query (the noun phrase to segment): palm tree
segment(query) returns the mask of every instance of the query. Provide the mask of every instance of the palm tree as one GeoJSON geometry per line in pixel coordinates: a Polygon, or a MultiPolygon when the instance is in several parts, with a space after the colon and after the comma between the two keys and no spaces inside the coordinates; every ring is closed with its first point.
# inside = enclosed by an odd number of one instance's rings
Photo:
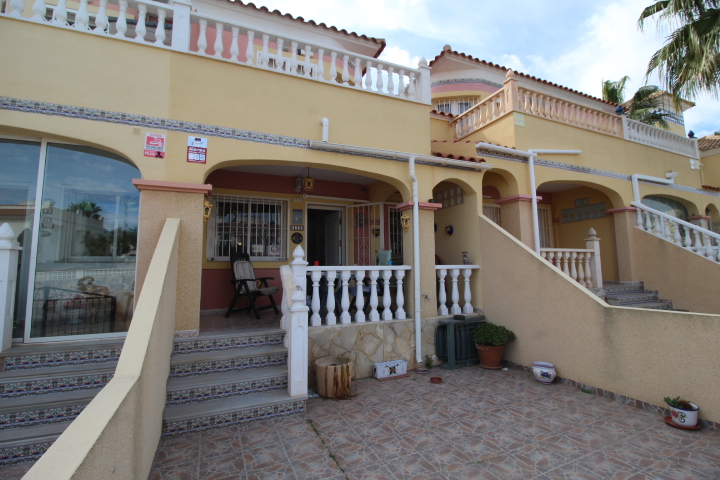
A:
{"type": "Polygon", "coordinates": [[[602,95],[604,100],[616,103],[622,106],[628,117],[634,120],[651,125],[654,125],[665,129],[669,128],[666,118],[670,113],[663,110],[662,97],[660,88],[652,85],[647,85],[639,88],[630,101],[625,106],[624,96],[625,84],[629,77],[625,76],[618,81],[614,82],[609,80],[603,81],[602,87],[602,95]]]}
{"type": "Polygon", "coordinates": [[[667,39],[665,45],[653,55],[648,65],[646,76],[657,71],[665,88],[677,98],[681,96],[691,98],[703,91],[718,96],[718,82],[720,78],[720,0],[661,0],[644,9],[638,20],[639,28],[643,29],[645,20],[654,16],[657,24],[665,24],[675,29],[667,39]]]}

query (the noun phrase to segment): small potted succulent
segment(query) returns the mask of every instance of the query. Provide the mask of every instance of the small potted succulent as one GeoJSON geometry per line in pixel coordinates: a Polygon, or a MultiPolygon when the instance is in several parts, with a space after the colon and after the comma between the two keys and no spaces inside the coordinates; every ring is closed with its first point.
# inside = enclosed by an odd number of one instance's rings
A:
{"type": "Polygon", "coordinates": [[[698,420],[698,413],[699,407],[695,404],[677,397],[673,398],[665,397],[664,400],[670,408],[671,413],[670,417],[673,423],[681,427],[688,428],[693,428],[697,426],[698,420]]]}
{"type": "Polygon", "coordinates": [[[485,322],[480,324],[474,329],[472,333],[480,361],[480,366],[487,369],[500,369],[506,344],[516,339],[515,334],[506,328],[489,322],[485,322]]]}

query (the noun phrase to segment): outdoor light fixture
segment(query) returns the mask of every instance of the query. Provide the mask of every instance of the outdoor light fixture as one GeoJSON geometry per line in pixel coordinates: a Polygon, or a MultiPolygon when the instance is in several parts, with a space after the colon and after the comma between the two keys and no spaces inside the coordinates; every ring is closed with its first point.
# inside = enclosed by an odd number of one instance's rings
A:
{"type": "Polygon", "coordinates": [[[204,202],[203,213],[204,221],[206,222],[209,218],[210,217],[213,205],[206,199],[204,202]]]}
{"type": "Polygon", "coordinates": [[[615,113],[618,115],[622,115],[624,113],[624,109],[621,104],[616,107],[615,113]]]}
{"type": "Polygon", "coordinates": [[[314,179],[310,177],[309,166],[308,169],[308,173],[306,177],[302,180],[302,183],[304,191],[308,192],[313,191],[314,185],[315,180],[314,179]]]}
{"type": "Polygon", "coordinates": [[[295,180],[296,183],[295,190],[298,194],[302,189],[303,183],[303,181],[302,177],[297,177],[295,180]]]}
{"type": "Polygon", "coordinates": [[[409,213],[405,212],[401,215],[400,219],[401,225],[403,229],[404,233],[409,231],[409,224],[410,218],[409,213]]]}

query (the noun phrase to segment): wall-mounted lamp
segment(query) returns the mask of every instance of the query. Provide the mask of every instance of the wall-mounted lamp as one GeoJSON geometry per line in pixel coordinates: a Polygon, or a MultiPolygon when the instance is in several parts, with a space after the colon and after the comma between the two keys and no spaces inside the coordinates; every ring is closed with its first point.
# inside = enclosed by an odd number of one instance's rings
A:
{"type": "Polygon", "coordinates": [[[401,225],[403,229],[404,233],[409,231],[409,227],[410,215],[406,212],[405,212],[401,215],[400,219],[401,225]]]}
{"type": "Polygon", "coordinates": [[[204,202],[203,213],[203,217],[205,222],[208,220],[211,214],[212,209],[213,205],[206,199],[204,202]]]}
{"type": "Polygon", "coordinates": [[[313,191],[314,185],[315,180],[314,179],[310,177],[309,166],[308,169],[308,173],[306,177],[302,180],[303,186],[303,190],[307,192],[313,191]]]}

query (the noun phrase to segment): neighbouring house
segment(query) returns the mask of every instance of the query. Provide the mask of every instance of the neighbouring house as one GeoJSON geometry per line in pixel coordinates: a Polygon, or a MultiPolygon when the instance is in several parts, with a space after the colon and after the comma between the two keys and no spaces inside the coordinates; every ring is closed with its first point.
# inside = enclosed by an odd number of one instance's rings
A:
{"type": "Polygon", "coordinates": [[[436,353],[435,326],[452,315],[484,313],[489,320],[510,327],[519,337],[506,351],[508,364],[528,367],[535,359],[554,362],[561,377],[638,403],[659,405],[666,395],[692,397],[709,427],[720,421],[720,390],[713,374],[719,366],[714,350],[720,337],[720,252],[720,137],[686,138],[682,112],[674,111],[669,132],[616,114],[616,104],[445,48],[434,59],[411,68],[379,60],[386,41],[237,1],[62,0],[0,1],[1,64],[0,85],[0,225],[0,261],[0,302],[4,302],[2,393],[8,401],[6,437],[0,431],[0,461],[35,460],[68,425],[41,402],[45,393],[66,408],[63,419],[78,418],[28,474],[40,479],[71,451],[79,460],[61,465],[69,470],[131,468],[130,477],[146,476],[160,433],[177,434],[302,410],[314,359],[328,355],[352,354],[361,376],[371,376],[373,363],[403,358],[411,368],[436,353]],[[246,254],[257,278],[266,276],[283,313],[282,329],[234,331],[203,337],[201,313],[225,311],[234,295],[231,255],[246,254]],[[200,390],[212,397],[203,403],[189,383],[199,372],[217,376],[200,390]],[[141,440],[123,450],[108,451],[130,430],[141,440]],[[95,445],[73,451],[73,434],[89,437],[92,428],[95,445]],[[253,372],[254,378],[227,380],[228,372],[253,372]]]}

